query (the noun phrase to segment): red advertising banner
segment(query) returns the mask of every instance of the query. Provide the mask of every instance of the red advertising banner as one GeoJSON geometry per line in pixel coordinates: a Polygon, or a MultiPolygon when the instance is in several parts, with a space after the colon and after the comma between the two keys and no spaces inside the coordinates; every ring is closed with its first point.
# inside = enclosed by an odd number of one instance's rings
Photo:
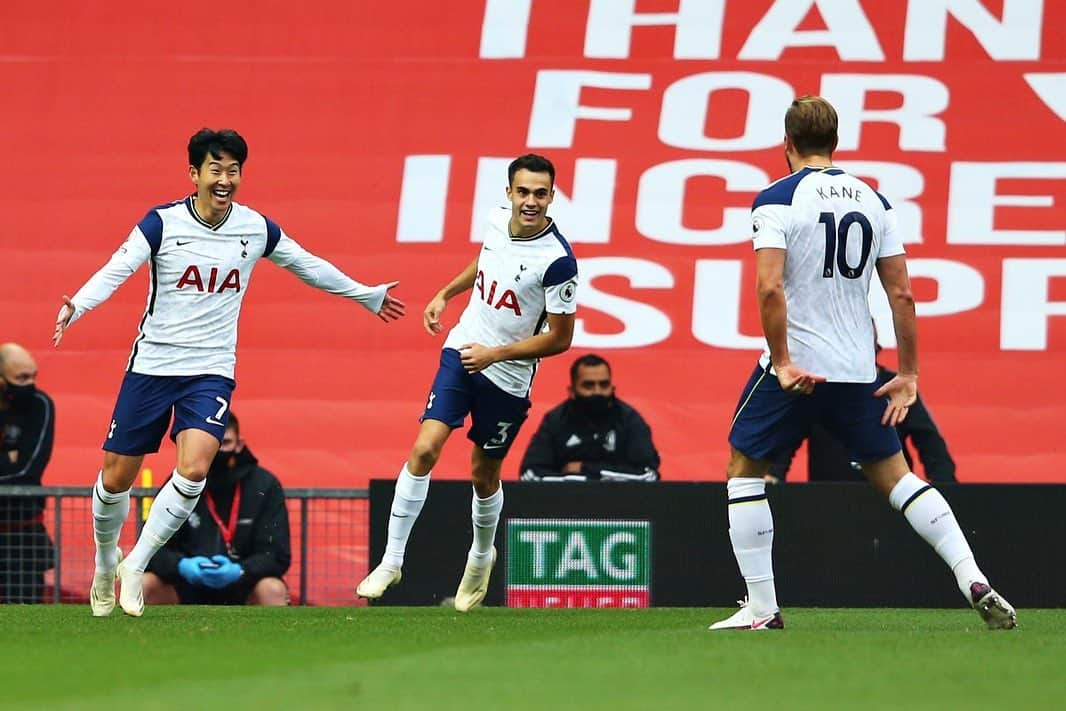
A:
{"type": "MultiPolygon", "coordinates": [[[[395,474],[409,453],[441,344],[420,326],[423,305],[477,253],[473,229],[481,213],[503,200],[508,160],[529,150],[550,156],[559,170],[553,214],[578,257],[582,283],[573,350],[543,363],[533,393],[534,409],[504,469],[514,479],[522,451],[544,412],[566,396],[566,371],[574,355],[595,351],[612,362],[619,396],[641,411],[652,427],[667,479],[722,480],[732,408],[761,348],[747,211],[756,192],[784,173],[782,115],[794,96],[815,93],[832,100],[842,118],[837,163],[874,184],[898,210],[919,307],[921,392],[966,482],[1066,481],[1062,364],[1066,331],[1066,4],[1037,0],[914,0],[889,3],[854,0],[490,0],[446,4],[423,2],[227,3],[204,12],[121,0],[103,5],[11,0],[0,7],[1,131],[7,138],[9,184],[0,199],[6,219],[0,242],[5,287],[0,295],[0,338],[30,347],[40,366],[39,384],[58,404],[55,450],[45,483],[89,484],[98,467],[115,395],[144,304],[147,277],[138,273],[110,301],[74,325],[58,351],[48,342],[62,294],[72,294],[113,252],[148,208],[189,192],[185,143],[200,126],[237,128],[251,145],[239,199],[271,217],[303,245],[367,284],[397,279],[411,315],[386,326],[352,303],[308,289],[291,275],[264,263],[255,273],[241,323],[234,408],[252,450],[289,485],[352,486],[395,474]]],[[[469,447],[457,433],[434,475],[466,477],[469,447]]],[[[893,339],[884,296],[875,289],[870,297],[891,366],[893,339]]],[[[173,466],[173,448],[168,444],[149,462],[158,473],[173,466]]],[[[453,324],[463,305],[452,303],[444,319],[453,324]]]]}

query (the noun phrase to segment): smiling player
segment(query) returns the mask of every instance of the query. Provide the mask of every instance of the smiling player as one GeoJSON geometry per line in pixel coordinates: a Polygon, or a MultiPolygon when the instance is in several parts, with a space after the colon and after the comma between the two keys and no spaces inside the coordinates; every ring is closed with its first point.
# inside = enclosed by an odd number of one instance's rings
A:
{"type": "Polygon", "coordinates": [[[94,488],[93,515],[96,550],[94,579],[90,593],[92,615],[107,616],[115,606],[115,576],[120,580],[119,602],[126,613],[137,617],[143,613],[142,576],[150,559],[188,518],[204,487],[204,481],[225,432],[233,388],[238,315],[254,267],[261,256],[288,270],[310,286],[357,301],[386,322],[403,316],[404,303],[389,294],[398,281],[370,287],[349,278],[328,262],[304,250],[273,221],[232,199],[239,188],[248,151],[245,141],[236,131],[201,129],[188,141],[189,176],[197,191],[188,197],[150,210],[111,258],[71,299],[65,296],[55,326],[54,345],[58,347],[67,327],[106,299],[147,261],[149,265],[149,295],[104,444],[105,458],[94,488]],[[135,547],[121,563],[117,542],[129,508],[129,491],[147,453],[156,452],[174,413],[170,434],[177,447],[177,464],[168,483],[159,492],[135,547]]]}
{"type": "Polygon", "coordinates": [[[424,327],[431,336],[443,331],[440,320],[449,300],[470,289],[470,302],[447,337],[412,451],[398,477],[388,527],[388,541],[382,561],[357,587],[357,595],[371,599],[379,598],[389,586],[399,583],[407,539],[427,496],[430,474],[449,435],[471,415],[473,501],[472,506],[473,542],[455,598],[455,609],[466,612],[483,601],[496,555],[493,543],[503,503],[499,469],[530,409],[529,391],[539,358],[565,352],[571,344],[576,308],[577,264],[569,245],[546,212],[554,196],[554,166],[544,157],[528,153],[509,164],[507,195],[511,207],[492,210],[484,230],[480,254],[433,298],[424,311],[424,327]]]}

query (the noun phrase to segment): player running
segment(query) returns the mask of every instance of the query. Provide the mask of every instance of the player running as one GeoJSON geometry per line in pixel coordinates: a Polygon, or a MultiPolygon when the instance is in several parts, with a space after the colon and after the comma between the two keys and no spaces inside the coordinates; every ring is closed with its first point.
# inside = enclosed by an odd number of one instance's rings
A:
{"type": "Polygon", "coordinates": [[[571,343],[576,309],[577,264],[569,245],[546,212],[554,196],[554,166],[544,157],[528,153],[509,164],[507,193],[511,207],[493,210],[483,230],[483,245],[478,256],[434,297],[424,311],[424,327],[431,336],[442,332],[440,319],[450,299],[472,288],[469,304],[447,337],[411,454],[399,474],[391,508],[386,549],[381,563],[357,586],[357,595],[374,600],[399,581],[408,537],[426,498],[432,470],[449,435],[471,415],[473,501],[472,506],[473,541],[455,599],[455,609],[465,612],[483,602],[496,555],[493,543],[504,500],[499,474],[502,462],[530,409],[529,394],[538,359],[567,351],[571,343]]]}
{"type": "Polygon", "coordinates": [[[729,536],[749,595],[739,611],[709,629],[779,629],[784,626],[776,597],[772,564],[773,522],[763,480],[772,458],[783,449],[795,447],[815,419],[845,444],[872,484],[951,568],[961,593],[991,629],[1016,627],[1016,610],[989,586],[944,496],[908,470],[895,429],[916,398],[918,371],[915,312],[902,241],[896,227],[896,217],[888,201],[864,182],[831,165],[837,143],[837,112],[821,97],[805,96],[794,101],[785,116],[785,156],[792,174],[770,185],[755,198],[752,213],[760,318],[768,346],[740,398],[729,435],[731,455],[727,470],[729,536]],[[899,351],[899,374],[877,388],[873,332],[868,302],[869,283],[875,268],[889,298],[899,351]]]}
{"type": "Polygon", "coordinates": [[[142,575],[150,559],[190,516],[204,487],[205,477],[224,436],[233,388],[238,315],[254,267],[261,256],[288,270],[310,286],[357,301],[387,323],[404,315],[404,303],[389,293],[398,281],[369,287],[351,279],[328,262],[304,250],[275,223],[249,207],[234,202],[248,151],[245,140],[235,131],[202,129],[188,141],[189,176],[197,190],[189,197],[149,210],[112,257],[71,299],[65,296],[55,324],[54,345],[58,347],[67,327],[105,300],[147,261],[149,265],[149,295],[103,447],[106,455],[95,485],[92,504],[96,553],[90,601],[93,616],[107,616],[114,610],[116,573],[120,582],[119,604],[128,615],[143,615],[142,575]],[[170,480],[158,493],[135,547],[123,561],[117,543],[129,509],[129,492],[146,453],[157,452],[173,413],[170,435],[177,447],[177,463],[170,480]]]}

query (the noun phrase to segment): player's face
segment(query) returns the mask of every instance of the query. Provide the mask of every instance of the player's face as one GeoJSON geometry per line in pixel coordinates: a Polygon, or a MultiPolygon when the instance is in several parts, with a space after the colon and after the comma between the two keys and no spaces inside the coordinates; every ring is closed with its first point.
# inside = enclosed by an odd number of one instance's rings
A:
{"type": "Polygon", "coordinates": [[[511,229],[513,234],[524,236],[530,236],[544,229],[547,223],[546,211],[554,197],[554,191],[549,173],[535,172],[520,168],[515,174],[513,182],[507,189],[507,195],[512,205],[511,229]]]}
{"type": "Polygon", "coordinates": [[[237,160],[229,153],[223,152],[217,157],[208,152],[202,165],[198,167],[190,166],[190,177],[197,188],[197,207],[203,217],[211,223],[211,217],[221,218],[229,208],[241,181],[241,167],[237,160]]]}
{"type": "Polygon", "coordinates": [[[602,396],[611,396],[615,393],[609,368],[605,365],[583,366],[578,368],[575,380],[571,387],[572,393],[575,397],[602,396]]]}

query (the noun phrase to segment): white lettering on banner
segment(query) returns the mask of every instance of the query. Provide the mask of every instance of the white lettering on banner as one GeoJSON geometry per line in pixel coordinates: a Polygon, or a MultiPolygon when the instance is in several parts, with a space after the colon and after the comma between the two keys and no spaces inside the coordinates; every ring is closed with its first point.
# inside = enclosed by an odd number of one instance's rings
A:
{"type": "Polygon", "coordinates": [[[442,242],[443,237],[446,202],[448,192],[451,155],[410,155],[405,158],[399,206],[396,240],[402,243],[442,242]]]}
{"type": "Polygon", "coordinates": [[[759,150],[782,144],[782,107],[787,107],[796,96],[791,84],[775,77],[751,72],[706,72],[683,77],[671,84],[663,95],[658,134],[659,139],[666,145],[693,150],[722,151],[759,150]],[[713,123],[714,113],[710,111],[712,96],[716,91],[742,89],[748,97],[743,135],[733,138],[718,138],[705,135],[705,128],[713,123]]]}
{"type": "Polygon", "coordinates": [[[580,531],[575,531],[570,534],[560,558],[555,574],[555,579],[565,579],[569,573],[577,571],[582,572],[591,580],[598,580],[599,572],[592,554],[584,537],[580,531]]]}
{"type": "Polygon", "coordinates": [[[526,44],[531,11],[532,0],[487,0],[483,20],[479,56],[484,59],[520,58],[525,56],[526,44]]]}
{"type": "MultiPolygon", "coordinates": [[[[950,191],[948,205],[947,244],[1022,245],[1066,245],[1066,230],[997,230],[994,226],[995,206],[1046,208],[1055,206],[1053,195],[1006,195],[997,193],[996,184],[999,179],[1020,178],[1038,180],[1066,180],[1066,162],[954,162],[951,167],[950,191]]],[[[1060,205],[1057,214],[1061,217],[1066,213],[1060,205]]]]}
{"type": "Polygon", "coordinates": [[[527,530],[519,532],[519,541],[533,545],[533,578],[541,579],[547,576],[547,563],[546,548],[548,544],[557,542],[558,535],[556,531],[536,531],[527,530]]]}
{"type": "Polygon", "coordinates": [[[921,206],[910,199],[920,197],[924,191],[925,183],[922,173],[911,166],[897,163],[872,161],[835,161],[836,165],[856,177],[873,181],[876,185],[875,189],[888,201],[896,215],[900,234],[905,245],[924,242],[922,231],[922,213],[921,206]]]}
{"type": "Polygon", "coordinates": [[[949,91],[943,83],[929,76],[906,74],[826,74],[822,76],[821,95],[835,107],[839,117],[839,139],[838,150],[857,150],[860,146],[860,136],[863,123],[870,122],[892,123],[899,126],[899,147],[904,150],[944,152],[946,129],[943,119],[934,118],[949,106],[949,91]],[[871,91],[897,93],[903,98],[899,109],[865,109],[866,94],[871,91]]]}
{"type": "Polygon", "coordinates": [[[677,13],[636,13],[636,0],[591,0],[585,36],[584,56],[588,58],[611,58],[624,59],[629,57],[632,31],[634,26],[651,26],[672,25],[676,26],[673,53],[674,59],[716,59],[720,52],[725,0],[679,0],[677,13]]]}
{"type": "Polygon", "coordinates": [[[706,159],[686,159],[659,164],[648,169],[641,177],[638,187],[636,213],[636,227],[639,232],[650,239],[660,242],[691,245],[720,245],[746,242],[751,239],[750,207],[723,207],[722,227],[714,229],[695,229],[684,226],[685,186],[688,179],[695,176],[716,176],[724,179],[729,190],[735,192],[757,192],[770,183],[767,174],[755,166],[734,161],[706,159]]]}
{"type": "MultiPolygon", "coordinates": [[[[555,185],[555,197],[547,212],[558,221],[562,232],[568,241],[575,243],[608,243],[610,238],[617,164],[615,160],[599,159],[577,159],[574,164],[571,196],[567,195],[559,186],[555,185]]],[[[481,242],[483,222],[487,213],[493,206],[506,205],[507,169],[513,158],[481,157],[478,161],[470,234],[470,242],[481,242]]]]}
{"type": "Polygon", "coordinates": [[[572,344],[580,348],[616,348],[647,346],[667,340],[671,332],[671,322],[668,315],[649,305],[600,291],[594,285],[594,279],[599,276],[614,275],[625,277],[633,288],[648,288],[671,289],[675,283],[672,273],[661,265],[647,260],[624,257],[581,258],[579,266],[581,285],[579,300],[582,308],[590,308],[606,314],[622,322],[624,328],[620,333],[598,334],[588,332],[579,308],[572,344]]]}
{"type": "Polygon", "coordinates": [[[589,107],[580,104],[581,88],[588,87],[622,90],[648,90],[652,84],[651,74],[620,73],[574,70],[542,70],[537,73],[526,144],[532,148],[568,148],[573,145],[575,128],[577,119],[608,121],[629,121],[632,117],[632,108],[604,107],[589,107]]]}
{"type": "Polygon", "coordinates": [[[1066,121],[1066,73],[1026,73],[1023,77],[1037,95],[1061,120],[1066,121]]]}
{"type": "Polygon", "coordinates": [[[715,347],[733,349],[762,349],[766,344],[765,337],[744,335],[740,332],[739,323],[744,263],[739,260],[696,260],[692,318],[692,334],[699,342],[715,347]]]}
{"type": "Polygon", "coordinates": [[[635,535],[629,532],[620,531],[611,534],[602,542],[600,554],[600,561],[607,576],[615,580],[625,581],[634,579],[637,573],[636,562],[636,555],[632,553],[624,553],[621,557],[621,566],[615,565],[613,557],[614,547],[623,545],[633,547],[637,541],[635,535]]]}
{"type": "Polygon", "coordinates": [[[999,61],[1040,59],[1043,12],[1043,0],[1002,0],[1002,20],[998,20],[980,0],[912,0],[908,5],[904,37],[903,57],[905,61],[943,61],[945,57],[947,18],[949,14],[970,31],[992,59],[999,61]]]}
{"type": "Polygon", "coordinates": [[[1001,350],[1018,350],[1037,351],[1048,350],[1048,322],[1051,316],[1066,316],[1066,301],[1050,302],[1050,280],[1055,277],[1066,278],[1066,259],[1005,259],[1003,265],[1000,344],[1001,350]]]}
{"type": "Polygon", "coordinates": [[[740,60],[778,60],[787,47],[813,47],[830,46],[835,48],[840,59],[847,61],[885,61],[885,56],[875,33],[858,0],[789,0],[775,2],[751,32],[738,55],[740,60]],[[827,30],[796,30],[814,6],[818,8],[827,30]]]}

